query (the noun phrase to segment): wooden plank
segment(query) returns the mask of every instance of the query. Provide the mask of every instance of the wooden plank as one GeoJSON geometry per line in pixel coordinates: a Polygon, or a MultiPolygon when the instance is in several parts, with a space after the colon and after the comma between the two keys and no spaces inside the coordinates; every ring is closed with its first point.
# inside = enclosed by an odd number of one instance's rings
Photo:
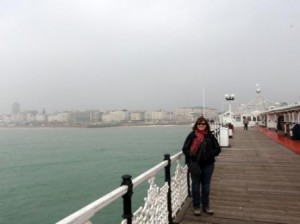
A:
{"type": "Polygon", "coordinates": [[[223,149],[221,154],[217,159],[211,187],[211,206],[216,213],[212,216],[202,213],[202,216],[194,216],[191,202],[179,223],[186,224],[200,223],[209,224],[287,224],[300,223],[300,156],[292,152],[283,146],[276,143],[256,129],[252,128],[246,131],[236,127],[234,134],[234,138],[229,140],[231,147],[223,149]]]}

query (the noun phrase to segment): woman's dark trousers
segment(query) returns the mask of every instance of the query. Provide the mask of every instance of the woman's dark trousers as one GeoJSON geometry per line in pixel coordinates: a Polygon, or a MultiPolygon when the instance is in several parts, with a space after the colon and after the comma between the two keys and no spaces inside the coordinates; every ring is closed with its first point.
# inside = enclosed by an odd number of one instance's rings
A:
{"type": "Polygon", "coordinates": [[[199,175],[191,175],[192,181],[192,189],[193,207],[196,208],[200,208],[200,205],[202,201],[202,209],[209,208],[209,201],[210,187],[211,179],[214,169],[214,163],[211,164],[206,166],[202,168],[202,173],[199,175]],[[200,190],[200,186],[201,188],[201,193],[200,190]]]}

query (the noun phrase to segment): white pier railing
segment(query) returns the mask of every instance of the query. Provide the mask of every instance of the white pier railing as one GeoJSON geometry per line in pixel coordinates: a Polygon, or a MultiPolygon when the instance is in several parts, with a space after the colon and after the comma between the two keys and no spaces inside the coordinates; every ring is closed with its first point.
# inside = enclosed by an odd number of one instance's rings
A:
{"type": "Polygon", "coordinates": [[[183,203],[189,195],[189,186],[187,185],[188,173],[186,165],[182,165],[180,161],[183,152],[179,152],[171,157],[167,153],[165,156],[165,160],[139,176],[132,180],[130,175],[124,175],[122,185],[111,192],[79,210],[60,221],[56,224],[91,224],[91,218],[99,211],[122,196],[124,201],[123,216],[124,220],[120,222],[123,224],[161,223],[170,223],[180,209],[183,203]],[[145,199],[145,204],[132,214],[131,207],[131,201],[132,189],[138,186],[148,180],[150,186],[147,197],[145,199]],[[161,169],[165,168],[165,183],[162,187],[158,187],[155,183],[155,176],[161,169]],[[170,172],[171,163],[176,161],[176,167],[175,174],[171,179],[170,172]]]}

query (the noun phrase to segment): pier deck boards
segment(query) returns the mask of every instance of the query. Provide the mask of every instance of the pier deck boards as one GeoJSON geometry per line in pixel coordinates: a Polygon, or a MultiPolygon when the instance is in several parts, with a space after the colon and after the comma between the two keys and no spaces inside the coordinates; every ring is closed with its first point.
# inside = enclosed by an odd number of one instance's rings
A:
{"type": "Polygon", "coordinates": [[[201,216],[194,216],[190,197],[186,203],[187,210],[179,213],[174,223],[189,224],[199,223],[208,224],[295,224],[300,223],[300,156],[269,138],[256,128],[250,128],[247,132],[238,127],[234,133],[233,139],[229,139],[231,147],[223,149],[222,153],[217,158],[211,188],[210,204],[215,214],[210,216],[202,212],[201,216]]]}

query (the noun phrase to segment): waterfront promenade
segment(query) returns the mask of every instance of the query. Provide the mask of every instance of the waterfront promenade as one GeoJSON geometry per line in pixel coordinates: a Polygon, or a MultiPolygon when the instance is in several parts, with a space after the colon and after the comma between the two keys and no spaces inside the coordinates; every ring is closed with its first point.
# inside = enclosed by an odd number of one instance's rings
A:
{"type": "Polygon", "coordinates": [[[183,208],[174,221],[175,223],[188,224],[200,223],[205,224],[291,224],[300,223],[300,141],[294,141],[293,145],[298,149],[298,153],[285,147],[272,139],[272,135],[275,139],[282,134],[274,132],[254,127],[245,132],[242,128],[235,128],[234,136],[230,141],[230,148],[224,148],[217,160],[211,188],[211,206],[215,213],[212,217],[202,212],[201,216],[194,216],[190,197],[186,202],[183,208]]]}

